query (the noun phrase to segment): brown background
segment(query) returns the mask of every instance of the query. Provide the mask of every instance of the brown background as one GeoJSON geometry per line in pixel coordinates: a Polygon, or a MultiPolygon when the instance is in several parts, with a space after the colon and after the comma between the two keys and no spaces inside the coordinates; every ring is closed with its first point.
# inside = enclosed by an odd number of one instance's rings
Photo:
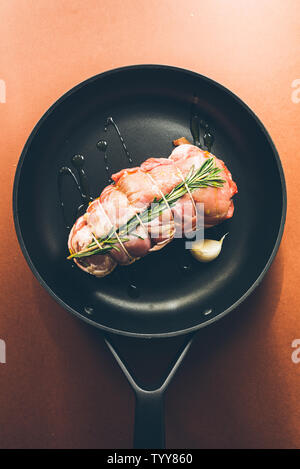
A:
{"type": "MultiPolygon", "coordinates": [[[[8,102],[0,104],[1,191],[0,206],[1,215],[0,236],[2,251],[0,266],[0,337],[7,343],[7,364],[0,364],[0,447],[98,448],[131,447],[134,405],[132,392],[98,333],[72,317],[53,301],[35,280],[21,254],[13,228],[11,200],[14,172],[22,147],[33,126],[54,100],[77,83],[99,72],[123,65],[143,63],[163,63],[188,68],[215,79],[240,96],[262,120],[272,136],[283,162],[288,188],[288,216],[282,244],[270,271],[259,290],[232,315],[211,328],[201,332],[166,395],[167,446],[172,448],[213,447],[300,448],[300,366],[291,362],[291,341],[300,337],[299,180],[300,164],[298,147],[300,126],[299,119],[300,104],[292,103],[292,81],[300,77],[300,4],[298,0],[196,0],[2,0],[0,4],[0,78],[6,81],[8,102]]],[[[152,355],[158,362],[166,344],[152,355]]],[[[144,367],[150,365],[149,353],[142,361],[144,367]]]]}

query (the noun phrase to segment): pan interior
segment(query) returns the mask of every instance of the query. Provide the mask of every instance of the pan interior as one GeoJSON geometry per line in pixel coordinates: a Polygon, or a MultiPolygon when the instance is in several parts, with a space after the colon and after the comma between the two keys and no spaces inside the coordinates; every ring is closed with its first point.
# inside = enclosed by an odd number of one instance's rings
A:
{"type": "MultiPolygon", "coordinates": [[[[272,253],[280,228],[283,209],[282,182],[274,151],[264,131],[252,114],[233,95],[209,80],[197,75],[178,70],[155,67],[141,67],[99,76],[85,83],[59,101],[37,127],[24,150],[20,165],[15,205],[22,241],[34,267],[48,287],[65,306],[103,326],[125,332],[151,334],[174,332],[201,324],[223,312],[239,299],[253,284],[264,269],[272,253]],[[150,255],[128,267],[118,267],[114,273],[103,279],[97,279],[81,271],[66,259],[68,232],[65,227],[60,206],[57,187],[58,170],[63,166],[71,166],[72,155],[80,153],[85,156],[85,168],[92,196],[97,197],[108,182],[103,155],[95,145],[104,136],[109,145],[107,153],[111,174],[129,165],[116,131],[110,127],[104,133],[104,121],[111,115],[119,126],[134,163],[138,165],[149,157],[168,157],[172,149],[172,139],[184,136],[191,140],[189,125],[191,104],[195,91],[199,97],[199,111],[208,123],[215,138],[212,152],[227,164],[240,191],[234,198],[235,210],[233,218],[206,232],[206,237],[217,239],[228,232],[221,254],[214,262],[207,264],[198,263],[184,250],[184,240],[176,240],[160,251],[150,255]],[[128,288],[133,278],[141,294],[136,298],[128,295],[128,288]]],[[[67,215],[71,222],[79,202],[78,193],[71,180],[66,178],[62,193],[67,215]]]]}

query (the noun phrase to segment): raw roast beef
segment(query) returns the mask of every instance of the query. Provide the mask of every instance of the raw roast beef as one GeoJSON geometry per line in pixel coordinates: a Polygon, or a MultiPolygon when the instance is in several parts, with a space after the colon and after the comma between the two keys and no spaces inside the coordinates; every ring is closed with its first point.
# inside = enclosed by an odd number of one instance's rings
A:
{"type": "Polygon", "coordinates": [[[229,171],[223,162],[210,153],[190,144],[182,144],[175,148],[168,158],[149,158],[139,167],[124,169],[112,176],[114,183],[104,188],[99,198],[95,199],[89,206],[85,214],[77,219],[69,235],[68,246],[71,254],[85,249],[91,242],[108,234],[114,226],[115,230],[125,224],[130,218],[148,208],[154,200],[161,199],[162,195],[166,195],[186,177],[193,166],[195,170],[200,168],[207,158],[214,158],[215,166],[221,169],[220,177],[226,181],[221,188],[211,187],[197,189],[181,197],[171,209],[167,209],[158,217],[146,224],[140,224],[133,233],[129,234],[125,243],[118,244],[118,249],[112,249],[108,254],[96,254],[86,257],[74,258],[75,263],[83,270],[98,277],[102,277],[109,274],[119,264],[128,264],[144,256],[150,252],[161,249],[176,236],[176,230],[182,230],[183,220],[183,214],[190,214],[190,226],[194,229],[196,225],[196,210],[199,203],[204,205],[204,227],[209,228],[233,216],[234,207],[232,197],[237,191],[237,187],[229,171]]]}

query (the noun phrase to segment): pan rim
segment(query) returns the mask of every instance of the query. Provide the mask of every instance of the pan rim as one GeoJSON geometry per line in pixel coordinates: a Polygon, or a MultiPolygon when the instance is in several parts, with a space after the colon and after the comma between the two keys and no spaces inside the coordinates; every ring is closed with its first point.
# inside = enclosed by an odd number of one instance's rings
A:
{"type": "Polygon", "coordinates": [[[263,279],[270,267],[277,253],[283,234],[286,219],[287,203],[287,197],[286,184],[282,164],[278,153],[274,143],[265,127],[258,117],[241,98],[224,86],[214,80],[196,72],[182,68],[168,65],[156,64],[140,64],[116,68],[95,75],[77,84],[57,99],[42,116],[35,125],[28,138],[21,153],[16,170],[13,187],[13,218],[18,241],[26,261],[34,275],[40,284],[54,299],[59,304],[65,309],[83,321],[106,332],[130,337],[145,338],[162,338],[178,336],[194,332],[207,326],[222,318],[235,309],[256,289],[263,279]],[[147,70],[167,70],[186,74],[205,81],[227,94],[249,114],[263,133],[273,153],[279,174],[281,186],[282,206],[280,223],[276,241],[268,260],[260,274],[247,291],[235,302],[229,307],[214,317],[194,326],[174,331],[148,333],[132,332],[103,325],[86,317],[65,303],[49,286],[40,274],[32,261],[24,241],[19,221],[18,198],[18,194],[19,184],[23,163],[29,148],[37,133],[50,114],[62,103],[70,96],[85,86],[97,80],[122,72],[142,69],[147,70]]]}

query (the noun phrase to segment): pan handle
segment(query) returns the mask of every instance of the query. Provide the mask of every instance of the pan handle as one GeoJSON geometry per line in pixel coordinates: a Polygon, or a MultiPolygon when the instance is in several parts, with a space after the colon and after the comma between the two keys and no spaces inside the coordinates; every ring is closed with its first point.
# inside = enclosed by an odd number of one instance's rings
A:
{"type": "Polygon", "coordinates": [[[139,449],[145,448],[150,449],[160,449],[165,448],[164,410],[164,394],[169,384],[183,360],[191,345],[195,335],[194,332],[187,340],[176,356],[172,364],[168,374],[164,381],[158,388],[152,389],[146,389],[139,386],[116,350],[106,335],[105,340],[106,344],[113,355],[135,393],[136,399],[134,439],[134,448],[139,449]]]}
{"type": "Polygon", "coordinates": [[[164,408],[164,393],[160,390],[148,391],[140,389],[135,392],[136,398],[134,433],[134,448],[139,449],[145,448],[150,449],[161,449],[165,448],[164,408]]]}

